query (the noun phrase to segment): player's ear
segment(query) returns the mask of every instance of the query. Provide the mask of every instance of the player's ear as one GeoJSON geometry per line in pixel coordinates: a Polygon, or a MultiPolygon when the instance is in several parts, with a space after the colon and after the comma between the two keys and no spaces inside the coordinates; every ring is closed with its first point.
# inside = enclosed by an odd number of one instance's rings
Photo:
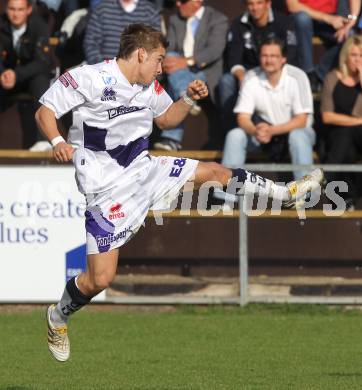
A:
{"type": "Polygon", "coordinates": [[[138,51],[138,59],[140,63],[143,63],[147,58],[147,53],[145,49],[143,48],[139,48],[138,51]]]}

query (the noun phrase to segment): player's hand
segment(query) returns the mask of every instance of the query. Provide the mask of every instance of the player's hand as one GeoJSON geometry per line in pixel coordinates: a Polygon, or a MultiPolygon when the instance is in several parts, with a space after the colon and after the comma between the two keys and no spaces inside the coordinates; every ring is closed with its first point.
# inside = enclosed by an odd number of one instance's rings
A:
{"type": "Polygon", "coordinates": [[[196,101],[202,99],[206,98],[209,94],[208,89],[204,81],[200,80],[195,80],[191,82],[190,82],[187,89],[187,95],[192,99],[196,101]]]}
{"type": "Polygon", "coordinates": [[[68,161],[72,160],[74,149],[73,147],[65,142],[59,142],[53,149],[53,154],[56,161],[60,163],[68,162],[68,161]]]}

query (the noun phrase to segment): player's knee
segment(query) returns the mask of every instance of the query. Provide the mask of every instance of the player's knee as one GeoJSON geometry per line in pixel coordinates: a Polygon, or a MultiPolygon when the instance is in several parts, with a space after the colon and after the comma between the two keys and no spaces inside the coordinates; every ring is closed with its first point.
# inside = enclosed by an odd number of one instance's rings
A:
{"type": "Polygon", "coordinates": [[[225,167],[222,165],[215,162],[210,162],[209,169],[210,167],[211,175],[211,181],[215,181],[221,183],[223,186],[228,181],[230,174],[229,170],[225,167]]]}
{"type": "Polygon", "coordinates": [[[101,274],[99,274],[94,276],[92,286],[94,291],[100,292],[109,287],[110,283],[112,282],[114,277],[109,275],[105,273],[101,274]]]}

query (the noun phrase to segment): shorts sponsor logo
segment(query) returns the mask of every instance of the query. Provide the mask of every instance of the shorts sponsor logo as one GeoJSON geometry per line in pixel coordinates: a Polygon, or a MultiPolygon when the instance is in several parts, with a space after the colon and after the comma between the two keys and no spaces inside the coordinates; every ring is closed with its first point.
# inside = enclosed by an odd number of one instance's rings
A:
{"type": "Polygon", "coordinates": [[[120,232],[114,235],[115,234],[110,233],[105,237],[97,236],[96,239],[97,244],[98,248],[110,246],[113,242],[116,242],[126,237],[128,233],[132,233],[131,226],[128,226],[120,232]]]}
{"type": "Polygon", "coordinates": [[[115,203],[117,204],[112,205],[109,211],[109,214],[108,219],[111,220],[123,218],[125,215],[125,213],[121,210],[122,206],[120,203],[115,203]]]}
{"type": "Polygon", "coordinates": [[[173,165],[173,166],[169,175],[171,177],[179,177],[187,161],[187,159],[185,158],[178,158],[174,160],[173,165]]]}
{"type": "Polygon", "coordinates": [[[162,85],[157,81],[159,80],[155,80],[154,83],[154,88],[157,95],[159,95],[163,93],[164,89],[162,85]]]}
{"type": "Polygon", "coordinates": [[[109,119],[112,119],[119,116],[134,112],[142,110],[146,108],[146,107],[131,106],[129,107],[123,105],[116,108],[109,109],[107,110],[109,119]]]}
{"type": "Polygon", "coordinates": [[[66,88],[70,85],[71,85],[73,89],[77,89],[79,87],[77,83],[70,73],[69,72],[65,72],[64,74],[59,77],[59,79],[66,88]]]}
{"type": "Polygon", "coordinates": [[[102,94],[101,101],[115,101],[116,99],[116,93],[113,89],[112,87],[107,87],[103,89],[102,94]]]}

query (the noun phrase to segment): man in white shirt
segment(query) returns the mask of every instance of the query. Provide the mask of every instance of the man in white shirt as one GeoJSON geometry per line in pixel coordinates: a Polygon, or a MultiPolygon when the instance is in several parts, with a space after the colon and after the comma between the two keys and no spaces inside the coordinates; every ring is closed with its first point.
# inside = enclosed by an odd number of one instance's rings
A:
{"type": "Polygon", "coordinates": [[[193,180],[196,188],[208,181],[218,182],[223,187],[234,181],[240,193],[256,193],[293,203],[322,180],[323,173],[319,170],[301,182],[294,182],[284,187],[239,168],[231,170],[216,163],[206,163],[184,158],[162,157],[153,157],[148,154],[148,137],[152,130],[153,120],[161,129],[172,128],[185,118],[194,102],[206,97],[208,93],[205,83],[199,80],[189,83],[186,94],[174,103],[155,78],[162,73],[161,64],[165,56],[166,41],[160,32],[144,24],[135,24],[127,27],[122,34],[118,59],[108,60],[102,63],[75,68],[61,76],[41,98],[42,107],[38,110],[36,116],[39,126],[53,146],[55,159],[59,162],[66,162],[72,159],[75,165],[78,188],[86,197],[87,271],[68,281],[60,302],[49,307],[47,313],[49,350],[58,361],[67,361],[70,353],[67,325],[69,316],[91,301],[93,297],[106,288],[113,279],[117,268],[119,247],[126,243],[140,228],[149,210],[165,209],[187,181],[193,180]],[[73,122],[67,144],[57,129],[56,119],[73,109],[73,122]]]}
{"type": "MultiPolygon", "coordinates": [[[[310,85],[306,74],[300,69],[286,63],[284,43],[275,38],[264,41],[260,49],[260,66],[248,72],[242,85],[237,103],[234,109],[239,127],[229,131],[225,143],[222,164],[229,167],[242,166],[245,162],[247,152],[259,149],[264,149],[271,154],[275,153],[276,149],[283,148],[283,141],[289,153],[293,164],[309,165],[313,163],[313,146],[315,142],[315,133],[312,127],[313,115],[313,100],[310,85]]],[[[303,176],[307,172],[294,171],[295,179],[303,176]]]]}

